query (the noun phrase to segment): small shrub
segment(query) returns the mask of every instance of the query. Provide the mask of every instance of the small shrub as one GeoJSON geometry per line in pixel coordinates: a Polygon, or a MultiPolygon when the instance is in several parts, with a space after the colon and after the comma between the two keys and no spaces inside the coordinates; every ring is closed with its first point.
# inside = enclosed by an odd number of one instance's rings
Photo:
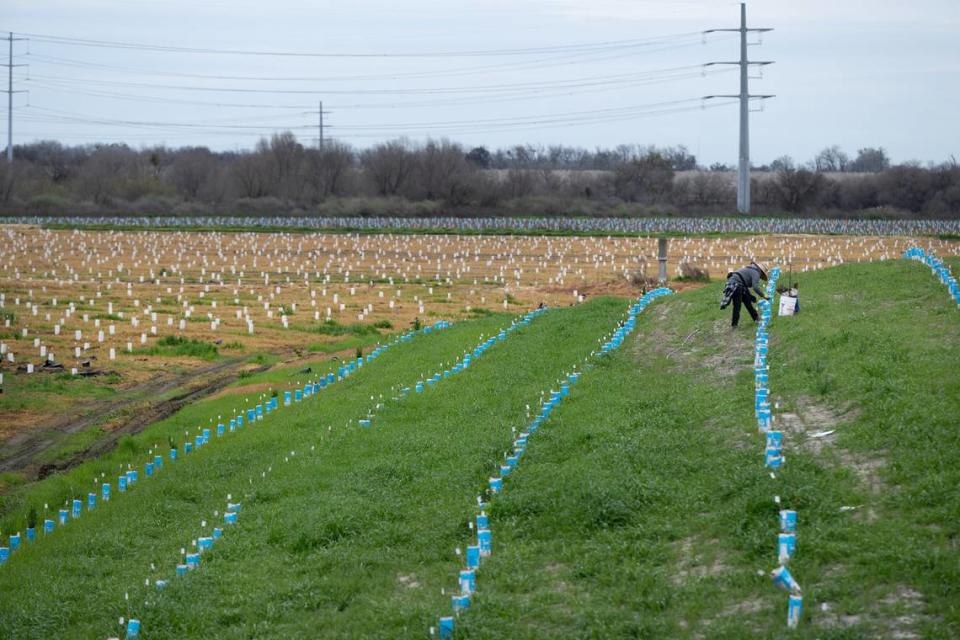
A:
{"type": "Polygon", "coordinates": [[[347,325],[343,325],[333,320],[327,320],[309,329],[310,331],[324,335],[337,336],[353,335],[359,337],[378,333],[375,325],[366,325],[358,323],[347,325]]]}
{"type": "Polygon", "coordinates": [[[9,471],[0,473],[0,487],[9,486],[16,486],[24,483],[24,479],[21,474],[11,471],[9,471]]]}
{"type": "Polygon", "coordinates": [[[643,271],[633,271],[628,274],[627,277],[628,282],[633,286],[637,288],[646,288],[655,287],[659,284],[657,278],[648,275],[643,271]]]}
{"type": "Polygon", "coordinates": [[[469,313],[475,316],[480,317],[484,317],[492,315],[493,313],[492,311],[486,308],[480,307],[471,307],[469,313]]]}
{"type": "Polygon", "coordinates": [[[132,436],[125,436],[119,440],[116,449],[121,452],[132,453],[137,453],[142,448],[132,436]]]}
{"type": "Polygon", "coordinates": [[[218,350],[215,345],[193,339],[187,339],[180,336],[168,335],[158,340],[154,346],[142,352],[151,355],[157,355],[187,357],[194,357],[207,360],[215,359],[218,355],[218,350]]]}
{"type": "Polygon", "coordinates": [[[702,282],[710,282],[710,276],[708,271],[703,267],[693,263],[685,262],[680,265],[680,271],[681,275],[679,280],[683,281],[702,282]]]}
{"type": "Polygon", "coordinates": [[[71,200],[56,194],[45,193],[34,196],[27,202],[26,208],[29,213],[45,215],[56,214],[66,214],[70,212],[72,204],[71,200]]]}

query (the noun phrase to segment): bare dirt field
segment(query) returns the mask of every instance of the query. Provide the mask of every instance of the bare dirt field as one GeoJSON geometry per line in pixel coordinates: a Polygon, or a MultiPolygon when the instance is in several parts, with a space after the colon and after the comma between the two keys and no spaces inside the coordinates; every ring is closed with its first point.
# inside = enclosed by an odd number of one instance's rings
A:
{"type": "MultiPolygon", "coordinates": [[[[539,304],[570,305],[582,296],[638,294],[629,276],[657,274],[655,238],[335,234],[52,230],[12,225],[0,227],[0,353],[0,469],[44,474],[44,465],[56,465],[111,444],[120,435],[175,410],[191,397],[214,392],[246,371],[280,362],[348,354],[375,344],[386,334],[443,318],[455,320],[496,311],[516,312],[539,304]]],[[[942,256],[960,255],[960,242],[928,238],[769,235],[670,239],[669,278],[679,277],[684,262],[706,269],[715,280],[753,257],[798,273],[845,262],[897,259],[908,246],[920,245],[942,256]]]]}

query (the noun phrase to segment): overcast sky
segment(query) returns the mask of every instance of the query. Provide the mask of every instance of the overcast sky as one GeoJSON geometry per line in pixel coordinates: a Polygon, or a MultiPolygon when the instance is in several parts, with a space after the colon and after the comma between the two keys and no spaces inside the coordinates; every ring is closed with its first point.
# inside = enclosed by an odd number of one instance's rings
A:
{"type": "MultiPolygon", "coordinates": [[[[503,147],[525,142],[593,147],[627,143],[687,146],[704,163],[736,163],[738,112],[729,101],[701,102],[701,96],[739,92],[735,67],[715,67],[704,77],[701,63],[739,58],[737,34],[701,37],[703,29],[739,27],[738,3],[701,0],[506,0],[306,1],[4,0],[0,9],[0,28],[31,38],[14,44],[14,62],[30,64],[14,72],[15,89],[30,90],[14,97],[15,143],[52,138],[67,143],[125,141],[131,144],[204,145],[219,149],[249,149],[261,135],[289,127],[304,144],[316,145],[318,100],[324,102],[325,135],[361,147],[404,134],[414,140],[446,136],[469,146],[503,147]],[[266,55],[275,53],[378,54],[367,57],[266,55]],[[158,46],[156,50],[93,45],[91,41],[158,46]],[[175,50],[178,48],[261,52],[257,55],[175,50]],[[64,43],[65,38],[83,39],[83,45],[64,43]]],[[[957,107],[960,96],[960,0],[756,0],[747,4],[750,27],[774,27],[750,53],[752,59],[777,61],[750,83],[752,93],[777,94],[751,115],[752,158],[759,165],[785,154],[803,162],[827,145],[838,144],[852,154],[863,146],[883,146],[895,161],[942,161],[960,153],[957,107]]]]}

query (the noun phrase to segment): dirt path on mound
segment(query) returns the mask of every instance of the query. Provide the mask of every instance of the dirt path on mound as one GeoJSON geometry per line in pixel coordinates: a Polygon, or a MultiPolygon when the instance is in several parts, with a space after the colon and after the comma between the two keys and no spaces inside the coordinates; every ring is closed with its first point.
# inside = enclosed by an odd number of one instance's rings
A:
{"type": "Polygon", "coordinates": [[[27,431],[22,431],[5,442],[0,453],[0,471],[16,471],[28,479],[41,479],[54,472],[71,468],[87,459],[111,450],[120,437],[137,433],[151,424],[171,415],[187,404],[219,391],[237,379],[241,371],[245,369],[254,373],[268,370],[269,364],[250,370],[243,359],[228,359],[178,375],[159,377],[127,390],[117,400],[82,403],[65,408],[59,415],[27,431]],[[87,448],[66,458],[48,462],[41,462],[44,453],[61,443],[70,436],[91,428],[101,428],[105,433],[87,448]]]}
{"type": "MultiPolygon", "coordinates": [[[[775,405],[773,429],[783,432],[787,458],[802,453],[813,457],[823,468],[844,468],[852,471],[865,493],[862,504],[836,505],[843,513],[849,512],[852,527],[875,524],[890,515],[883,513],[881,500],[884,494],[897,488],[886,483],[882,474],[888,462],[888,452],[881,450],[867,452],[843,446],[843,436],[857,420],[860,411],[855,403],[837,405],[811,395],[781,394],[776,374],[784,356],[777,338],[777,326],[775,322],[771,329],[771,362],[776,363],[771,378],[771,398],[775,405]]],[[[731,331],[727,318],[707,320],[695,326],[679,328],[671,321],[691,310],[691,302],[675,298],[657,305],[649,311],[655,319],[644,332],[638,332],[633,352],[640,363],[652,353],[664,357],[679,371],[707,379],[720,387],[733,387],[738,373],[751,370],[753,362],[754,325],[748,323],[738,331],[731,331]]],[[[917,587],[907,584],[888,584],[875,589],[875,596],[868,605],[853,610],[841,608],[836,601],[840,594],[826,594],[807,605],[812,625],[819,629],[864,636],[905,640],[921,639],[925,625],[940,621],[928,613],[926,598],[917,587]]],[[[681,586],[688,582],[722,574],[729,569],[715,541],[692,537],[676,542],[678,563],[671,577],[673,584],[681,586]]],[[[828,592],[835,578],[846,571],[842,558],[808,578],[822,594],[828,592]]],[[[761,443],[753,428],[731,434],[731,447],[757,451],[761,443]]],[[[768,607],[762,600],[746,600],[729,606],[716,618],[755,612],[768,607]]],[[[692,637],[710,637],[709,632],[695,632],[692,637]]],[[[704,424],[705,429],[715,428],[710,418],[704,424]]],[[[707,629],[712,620],[707,618],[700,624],[707,629]]]]}
{"type": "Polygon", "coordinates": [[[55,472],[67,470],[89,459],[110,451],[123,436],[138,433],[150,425],[171,416],[187,404],[206,398],[218,398],[230,394],[253,393],[281,386],[276,383],[263,383],[231,388],[242,372],[249,374],[261,373],[274,367],[287,367],[316,362],[320,359],[338,359],[354,352],[351,348],[323,356],[304,355],[295,350],[282,354],[282,360],[276,364],[251,367],[246,359],[236,358],[221,361],[177,375],[158,377],[124,391],[121,397],[111,401],[96,400],[68,407],[56,417],[16,434],[0,446],[0,471],[15,471],[28,480],[41,479],[55,472]],[[52,461],[44,460],[44,454],[70,436],[95,427],[104,431],[92,444],[82,450],[52,461]]]}

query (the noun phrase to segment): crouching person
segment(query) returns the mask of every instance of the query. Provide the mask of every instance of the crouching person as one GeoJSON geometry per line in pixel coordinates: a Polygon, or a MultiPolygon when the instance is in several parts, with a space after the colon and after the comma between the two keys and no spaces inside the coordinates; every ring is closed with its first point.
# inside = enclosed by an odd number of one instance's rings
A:
{"type": "Polygon", "coordinates": [[[745,306],[747,311],[755,323],[758,319],[758,314],[752,303],[757,301],[752,292],[756,292],[758,296],[764,299],[769,299],[760,286],[760,281],[768,278],[766,270],[753,260],[749,265],[739,270],[728,273],[728,278],[722,294],[720,309],[725,309],[732,301],[733,305],[731,326],[737,328],[740,316],[741,305],[745,306]]]}

